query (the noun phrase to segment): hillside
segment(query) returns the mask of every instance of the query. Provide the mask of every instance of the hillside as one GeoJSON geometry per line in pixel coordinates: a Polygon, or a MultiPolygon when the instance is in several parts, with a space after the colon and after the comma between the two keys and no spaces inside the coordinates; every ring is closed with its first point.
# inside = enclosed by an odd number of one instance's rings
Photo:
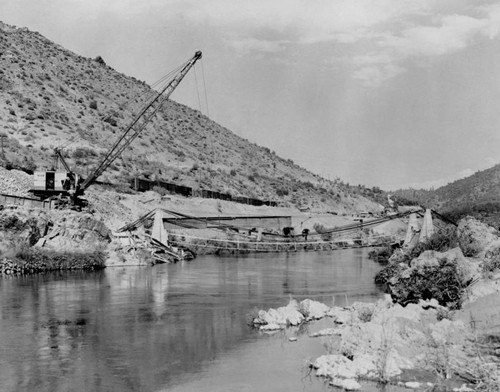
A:
{"type": "MultiPolygon", "coordinates": [[[[62,146],[69,165],[84,176],[92,170],[142,105],[153,90],[145,83],[115,71],[96,55],[96,59],[82,57],[25,28],[16,28],[0,22],[0,133],[3,137],[4,155],[2,160],[3,166],[29,171],[50,169],[53,165],[53,149],[62,146]]],[[[135,176],[172,182],[182,185],[267,200],[274,200],[286,205],[297,206],[306,205],[315,210],[343,213],[358,210],[376,210],[378,205],[371,196],[380,196],[380,190],[349,186],[340,180],[328,181],[298,166],[292,161],[281,158],[267,148],[261,147],[242,138],[193,109],[169,100],[141,134],[122,155],[108,169],[99,180],[125,185],[135,176]]]]}
{"type": "Polygon", "coordinates": [[[395,194],[401,197],[418,202],[420,204],[434,208],[446,214],[452,219],[457,220],[464,216],[469,215],[473,216],[496,227],[500,226],[500,165],[496,165],[490,168],[476,173],[468,177],[453,182],[434,190],[417,190],[409,189],[396,191],[395,194]]]}

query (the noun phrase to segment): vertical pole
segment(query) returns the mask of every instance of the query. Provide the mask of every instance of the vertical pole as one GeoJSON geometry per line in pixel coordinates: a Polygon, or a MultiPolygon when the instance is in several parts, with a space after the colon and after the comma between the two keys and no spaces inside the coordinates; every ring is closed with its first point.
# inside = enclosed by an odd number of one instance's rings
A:
{"type": "Polygon", "coordinates": [[[3,159],[5,159],[4,146],[4,139],[7,137],[4,135],[0,135],[1,149],[2,160],[3,159]]]}

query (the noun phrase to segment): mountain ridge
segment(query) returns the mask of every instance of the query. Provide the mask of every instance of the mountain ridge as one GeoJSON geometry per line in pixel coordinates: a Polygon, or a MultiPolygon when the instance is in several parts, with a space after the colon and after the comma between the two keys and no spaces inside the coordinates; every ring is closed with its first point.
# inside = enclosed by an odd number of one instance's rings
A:
{"type": "Polygon", "coordinates": [[[439,210],[453,219],[457,220],[466,215],[470,215],[480,219],[496,227],[500,225],[500,163],[487,169],[478,171],[470,176],[456,180],[433,190],[401,189],[394,192],[396,196],[413,201],[419,204],[439,210]]]}

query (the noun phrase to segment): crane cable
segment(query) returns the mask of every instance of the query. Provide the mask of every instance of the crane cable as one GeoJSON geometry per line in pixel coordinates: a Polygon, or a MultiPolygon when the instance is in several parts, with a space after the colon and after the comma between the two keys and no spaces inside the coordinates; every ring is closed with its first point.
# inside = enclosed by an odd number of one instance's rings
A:
{"type": "MultiPolygon", "coordinates": [[[[141,98],[145,98],[142,100],[147,102],[154,96],[159,93],[154,89],[158,88],[159,91],[172,80],[173,76],[177,74],[189,61],[188,60],[165,75],[152,84],[149,89],[145,90],[141,93],[136,94],[130,98],[126,101],[117,105],[120,107],[130,108],[129,106],[131,102],[136,101],[141,98]]],[[[101,117],[101,121],[105,121],[111,118],[114,115],[111,113],[106,116],[101,117]]]]}
{"type": "Polygon", "coordinates": [[[198,85],[197,75],[196,71],[196,67],[197,66],[193,67],[193,73],[195,81],[196,93],[197,93],[198,105],[200,113],[202,113],[202,110],[200,96],[198,85]]]}
{"type": "Polygon", "coordinates": [[[207,117],[210,118],[209,108],[208,103],[208,98],[206,84],[205,80],[204,63],[203,59],[201,59],[202,76],[204,89],[205,99],[206,108],[207,112],[207,117]]]}

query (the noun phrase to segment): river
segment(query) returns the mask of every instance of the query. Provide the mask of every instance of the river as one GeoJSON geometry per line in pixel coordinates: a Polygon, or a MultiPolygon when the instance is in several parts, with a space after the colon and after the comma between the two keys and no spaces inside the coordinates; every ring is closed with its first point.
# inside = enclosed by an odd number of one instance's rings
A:
{"type": "Polygon", "coordinates": [[[308,298],[339,306],[356,301],[374,301],[383,296],[382,290],[373,283],[374,276],[381,267],[367,257],[369,249],[348,249],[334,251],[251,254],[240,256],[202,256],[190,262],[150,267],[115,267],[96,272],[63,272],[20,277],[0,277],[0,383],[2,391],[199,391],[252,391],[256,389],[274,391],[323,391],[329,388],[320,380],[307,374],[306,360],[326,353],[322,340],[309,338],[307,332],[329,325],[327,320],[269,335],[263,334],[247,325],[247,318],[254,310],[287,305],[291,296],[299,301],[308,298]],[[299,338],[295,343],[288,340],[291,336],[299,338]]]}

